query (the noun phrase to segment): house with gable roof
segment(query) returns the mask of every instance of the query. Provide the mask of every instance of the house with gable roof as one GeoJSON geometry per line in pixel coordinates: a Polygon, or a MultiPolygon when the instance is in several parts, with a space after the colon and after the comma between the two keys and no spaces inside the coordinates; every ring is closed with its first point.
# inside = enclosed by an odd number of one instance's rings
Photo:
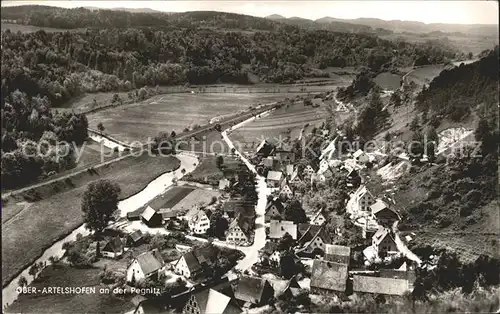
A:
{"type": "Polygon", "coordinates": [[[182,310],[182,314],[209,314],[213,313],[228,314],[237,314],[241,313],[241,309],[233,302],[231,297],[224,294],[214,289],[210,288],[211,289],[205,289],[191,294],[188,300],[182,310]]]}
{"type": "Polygon", "coordinates": [[[311,256],[319,255],[323,256],[326,248],[326,244],[331,244],[331,239],[325,230],[323,226],[314,225],[305,223],[306,224],[302,223],[298,225],[298,243],[300,247],[297,252],[296,252],[298,256],[310,257],[311,256]]]}
{"type": "Polygon", "coordinates": [[[304,178],[309,179],[310,179],[313,174],[315,174],[315,170],[314,169],[311,165],[307,165],[304,169],[302,175],[303,173],[304,178]]]}
{"type": "Polygon", "coordinates": [[[354,195],[355,203],[357,206],[359,210],[366,212],[371,212],[370,207],[372,205],[375,203],[375,199],[371,193],[367,188],[367,187],[363,185],[358,188],[354,195]]]}
{"type": "Polygon", "coordinates": [[[235,298],[240,301],[244,305],[254,305],[261,306],[267,304],[274,296],[274,289],[266,279],[262,278],[247,276],[242,276],[236,282],[233,289],[235,298]]]}
{"type": "Polygon", "coordinates": [[[322,260],[316,260],[313,261],[310,286],[312,294],[327,295],[342,293],[345,293],[347,288],[348,272],[348,265],[322,260]]]}
{"type": "Polygon", "coordinates": [[[203,247],[197,248],[193,250],[184,253],[174,265],[174,271],[178,274],[183,276],[187,278],[194,278],[206,272],[210,272],[210,271],[215,263],[217,256],[217,250],[210,244],[203,247]]]}
{"type": "Polygon", "coordinates": [[[210,221],[206,213],[202,209],[197,207],[193,207],[185,216],[185,220],[187,220],[189,228],[194,234],[205,234],[210,227],[210,221]]]}
{"type": "Polygon", "coordinates": [[[412,290],[413,286],[408,279],[391,278],[387,278],[370,276],[358,275],[353,275],[353,291],[359,293],[380,294],[389,295],[393,295],[402,296],[407,292],[412,290]]]}
{"type": "Polygon", "coordinates": [[[265,223],[269,222],[274,219],[280,220],[283,218],[284,208],[283,203],[277,198],[273,198],[272,200],[268,201],[265,212],[265,223]]]}
{"type": "Polygon", "coordinates": [[[380,199],[377,199],[375,203],[370,206],[371,213],[374,218],[383,226],[391,226],[396,221],[401,219],[399,214],[395,211],[389,207],[387,203],[380,199]]]}
{"type": "Polygon", "coordinates": [[[281,186],[280,193],[279,191],[279,196],[288,199],[292,199],[294,194],[293,193],[290,187],[286,182],[287,181],[283,180],[281,186]]]}
{"type": "Polygon", "coordinates": [[[352,155],[355,160],[359,163],[365,163],[369,161],[369,157],[368,156],[363,150],[359,149],[352,154],[352,155]]]}
{"type": "Polygon", "coordinates": [[[283,175],[282,172],[278,171],[268,171],[266,178],[266,181],[268,186],[273,188],[280,187],[281,183],[283,179],[283,175]]]}
{"type": "Polygon", "coordinates": [[[163,258],[158,250],[154,248],[154,250],[142,253],[135,258],[134,259],[127,269],[127,282],[136,282],[148,278],[154,277],[164,270],[165,264],[163,258]]]}
{"type": "Polygon", "coordinates": [[[158,227],[162,225],[163,221],[163,217],[161,213],[150,206],[147,206],[143,213],[141,215],[141,219],[147,226],[152,227],[158,227]]]}
{"type": "Polygon", "coordinates": [[[106,242],[100,252],[103,257],[113,258],[117,258],[123,255],[125,247],[122,241],[119,237],[114,237],[106,242]]]}
{"type": "Polygon", "coordinates": [[[140,244],[143,238],[143,234],[141,230],[136,230],[127,236],[127,238],[126,242],[129,247],[135,246],[140,244]]]}
{"type": "Polygon", "coordinates": [[[372,246],[375,252],[377,252],[378,256],[382,256],[388,253],[398,252],[397,246],[392,233],[390,229],[386,228],[381,228],[372,236],[372,246]]]}
{"type": "Polygon", "coordinates": [[[248,219],[247,219],[240,214],[231,222],[226,233],[226,241],[232,243],[238,244],[242,244],[247,243],[251,241],[251,225],[248,219]]]}
{"type": "Polygon", "coordinates": [[[317,225],[322,225],[326,220],[325,214],[323,214],[323,212],[321,209],[316,212],[310,217],[310,224],[317,225]]]}

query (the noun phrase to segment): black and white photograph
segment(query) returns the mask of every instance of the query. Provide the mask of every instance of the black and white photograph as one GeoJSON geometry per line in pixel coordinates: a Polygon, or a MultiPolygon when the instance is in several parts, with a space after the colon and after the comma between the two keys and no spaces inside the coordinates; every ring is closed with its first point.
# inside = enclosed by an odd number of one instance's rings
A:
{"type": "Polygon", "coordinates": [[[1,213],[2,313],[121,314],[436,313],[500,313],[499,99],[499,1],[377,1],[236,0],[218,1],[44,1],[1,0],[1,213]]]}

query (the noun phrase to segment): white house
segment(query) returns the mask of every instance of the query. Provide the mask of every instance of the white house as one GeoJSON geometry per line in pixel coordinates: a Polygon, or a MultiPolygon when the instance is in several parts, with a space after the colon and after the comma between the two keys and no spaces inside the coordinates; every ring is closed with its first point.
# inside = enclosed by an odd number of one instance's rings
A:
{"type": "Polygon", "coordinates": [[[185,216],[185,218],[188,222],[189,229],[195,234],[205,234],[206,232],[210,227],[210,221],[208,217],[204,211],[199,208],[195,207],[194,206],[185,216]]]}
{"type": "Polygon", "coordinates": [[[331,239],[322,226],[320,226],[309,224],[298,224],[298,242],[301,248],[297,251],[297,255],[302,256],[320,255],[324,255],[326,248],[326,244],[331,244],[331,239]]]}
{"type": "Polygon", "coordinates": [[[165,263],[161,255],[158,250],[154,249],[154,250],[142,253],[135,258],[129,266],[127,270],[127,282],[135,282],[151,277],[158,275],[163,269],[164,271],[165,263]]]}
{"type": "Polygon", "coordinates": [[[297,225],[292,221],[287,221],[271,220],[270,225],[268,238],[275,240],[279,240],[280,239],[287,233],[295,240],[297,239],[297,225]]]}
{"type": "Polygon", "coordinates": [[[174,265],[174,271],[178,274],[183,276],[187,278],[193,278],[202,273],[204,269],[208,269],[212,268],[214,263],[216,259],[217,254],[212,245],[209,245],[184,253],[174,265]]]}
{"type": "Polygon", "coordinates": [[[269,201],[268,202],[265,211],[265,223],[269,222],[273,219],[281,218],[283,215],[284,208],[283,204],[279,199],[275,198],[269,201]]]}
{"type": "Polygon", "coordinates": [[[246,243],[250,241],[250,226],[248,222],[246,222],[244,218],[243,219],[240,215],[234,219],[231,223],[226,233],[226,240],[231,243],[240,244],[246,243]]]}
{"type": "Polygon", "coordinates": [[[375,203],[370,206],[370,208],[372,215],[379,223],[380,224],[384,226],[391,226],[393,222],[394,222],[401,219],[398,213],[390,208],[389,207],[383,200],[379,199],[377,199],[375,203]]]}
{"type": "Polygon", "coordinates": [[[389,228],[381,228],[373,235],[372,240],[372,246],[379,256],[384,253],[397,252],[398,250],[394,239],[389,228]]]}

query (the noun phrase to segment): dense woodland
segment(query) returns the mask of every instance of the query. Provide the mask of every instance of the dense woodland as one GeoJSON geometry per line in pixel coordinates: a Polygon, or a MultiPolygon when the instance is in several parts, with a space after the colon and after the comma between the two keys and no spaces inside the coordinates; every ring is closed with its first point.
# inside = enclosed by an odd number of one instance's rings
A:
{"type": "Polygon", "coordinates": [[[179,14],[134,13],[104,10],[66,9],[28,6],[9,10],[2,10],[2,18],[35,25],[66,28],[95,27],[102,28],[58,33],[47,33],[43,31],[27,34],[4,32],[2,38],[2,94],[7,95],[17,89],[23,90],[30,96],[47,96],[55,107],[82,92],[128,90],[146,85],[162,85],[228,83],[250,83],[248,73],[257,75],[262,82],[285,83],[306,77],[329,76],[321,68],[366,65],[376,71],[383,67],[411,65],[417,59],[425,56],[433,63],[454,58],[457,51],[428,43],[419,45],[383,40],[371,35],[339,33],[327,31],[309,31],[270,20],[235,14],[212,12],[195,12],[179,14]]]}

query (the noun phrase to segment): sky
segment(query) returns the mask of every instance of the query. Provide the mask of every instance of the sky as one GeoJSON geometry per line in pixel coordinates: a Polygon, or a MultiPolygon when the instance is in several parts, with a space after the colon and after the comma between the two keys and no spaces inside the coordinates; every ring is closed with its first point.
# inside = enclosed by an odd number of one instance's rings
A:
{"type": "Polygon", "coordinates": [[[105,8],[121,7],[132,8],[149,8],[160,11],[171,12],[202,11],[220,11],[244,14],[262,17],[274,14],[278,14],[288,17],[294,16],[311,19],[317,19],[327,16],[344,19],[351,19],[363,17],[368,18],[377,18],[387,20],[400,20],[417,21],[428,23],[477,24],[498,24],[499,8],[498,2],[494,0],[486,1],[449,1],[445,0],[437,1],[420,0],[410,1],[377,1],[373,0],[357,1],[252,1],[147,1],[49,1],[45,0],[33,1],[19,1],[1,1],[2,6],[22,5],[33,4],[70,8],[87,6],[105,8]]]}

